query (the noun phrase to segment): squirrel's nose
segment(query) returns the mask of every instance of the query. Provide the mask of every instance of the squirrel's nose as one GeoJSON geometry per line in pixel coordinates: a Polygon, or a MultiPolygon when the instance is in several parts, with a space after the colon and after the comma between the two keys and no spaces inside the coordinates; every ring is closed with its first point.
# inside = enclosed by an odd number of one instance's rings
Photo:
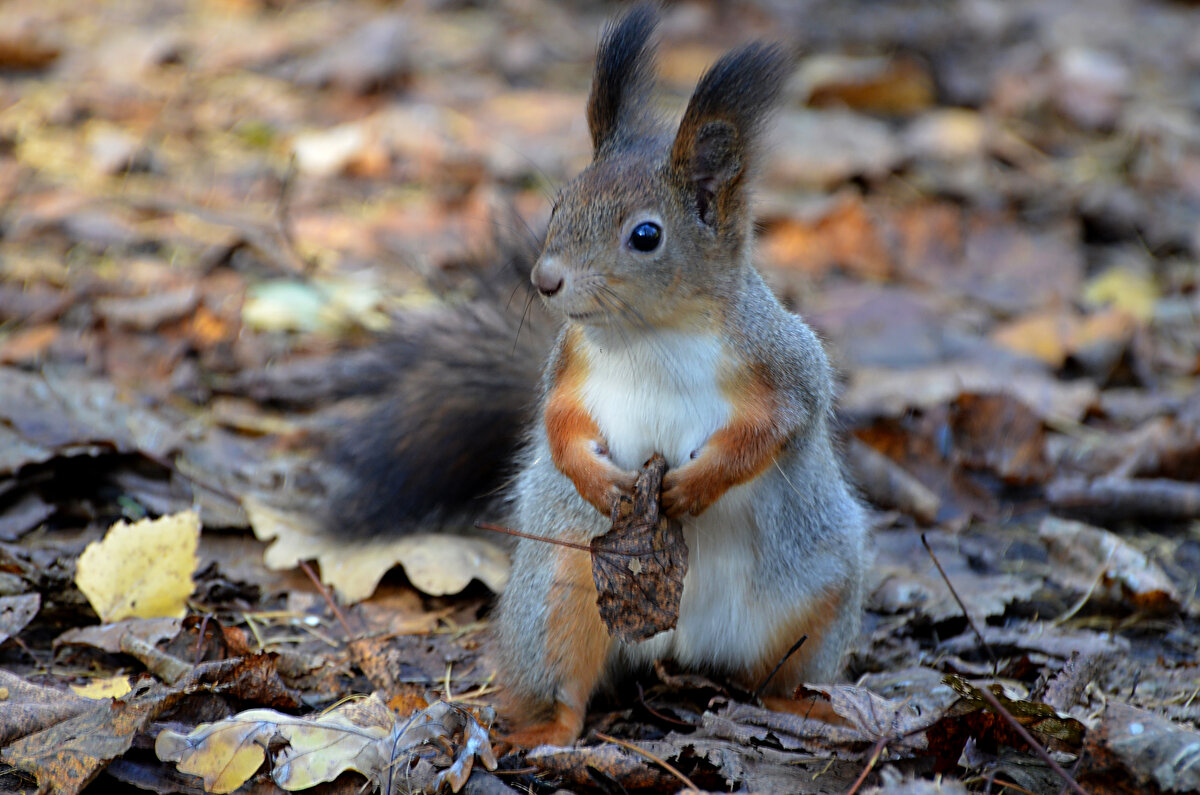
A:
{"type": "Polygon", "coordinates": [[[551,258],[539,261],[532,270],[531,279],[535,287],[543,297],[553,296],[562,289],[565,279],[564,270],[557,260],[551,258]]]}

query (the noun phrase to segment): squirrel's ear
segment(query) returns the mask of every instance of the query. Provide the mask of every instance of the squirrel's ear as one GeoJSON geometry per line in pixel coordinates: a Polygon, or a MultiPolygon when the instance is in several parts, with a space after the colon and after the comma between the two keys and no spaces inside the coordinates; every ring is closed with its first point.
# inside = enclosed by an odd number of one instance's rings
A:
{"type": "Polygon", "coordinates": [[[678,181],[689,191],[697,213],[705,224],[714,227],[744,219],[744,185],[753,162],[759,130],[763,121],[774,106],[793,65],[793,58],[778,45],[755,43],[726,54],[703,75],[688,104],[671,150],[670,169],[678,181]]]}
{"type": "Polygon", "coordinates": [[[587,106],[587,118],[596,156],[602,150],[638,133],[642,126],[642,121],[651,117],[648,94],[653,81],[654,52],[650,39],[658,22],[658,4],[646,2],[638,4],[606,27],[597,57],[592,87],[587,106]]]}

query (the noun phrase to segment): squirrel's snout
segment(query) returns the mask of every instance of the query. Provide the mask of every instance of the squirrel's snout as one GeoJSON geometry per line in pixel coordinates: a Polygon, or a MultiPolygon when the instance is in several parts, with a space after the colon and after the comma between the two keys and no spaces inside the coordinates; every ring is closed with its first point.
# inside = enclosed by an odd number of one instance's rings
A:
{"type": "Polygon", "coordinates": [[[554,258],[540,260],[533,269],[531,275],[532,283],[542,296],[547,297],[553,296],[561,290],[565,281],[565,273],[563,267],[554,258]]]}

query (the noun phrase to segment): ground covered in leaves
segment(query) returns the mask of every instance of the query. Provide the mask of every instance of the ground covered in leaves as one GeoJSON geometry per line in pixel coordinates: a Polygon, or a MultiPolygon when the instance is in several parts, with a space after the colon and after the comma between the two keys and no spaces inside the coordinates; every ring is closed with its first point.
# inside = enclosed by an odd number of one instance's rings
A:
{"type": "Polygon", "coordinates": [[[358,406],[344,376],[396,320],[463,298],[463,272],[488,261],[497,240],[543,224],[551,190],[590,156],[582,110],[598,28],[615,4],[575,0],[271,2],[266,0],[129,1],[88,8],[66,0],[9,0],[0,10],[0,790],[201,792],[360,789],[364,775],[394,791],[446,784],[486,792],[737,790],[763,792],[1180,792],[1200,790],[1200,623],[1200,11],[1194,3],[1126,0],[678,2],[663,27],[664,108],[678,110],[698,73],[726,48],[760,34],[797,42],[805,51],[774,129],[775,146],[760,196],[760,263],[778,292],[825,336],[843,378],[840,416],[850,468],[876,512],[868,617],[843,685],[798,693],[841,716],[841,725],[767,712],[747,693],[664,666],[595,708],[579,748],[538,750],[484,775],[493,680],[485,657],[489,596],[507,576],[503,543],[484,537],[428,536],[351,547],[315,534],[311,517],[329,482],[316,451],[358,406]]]}

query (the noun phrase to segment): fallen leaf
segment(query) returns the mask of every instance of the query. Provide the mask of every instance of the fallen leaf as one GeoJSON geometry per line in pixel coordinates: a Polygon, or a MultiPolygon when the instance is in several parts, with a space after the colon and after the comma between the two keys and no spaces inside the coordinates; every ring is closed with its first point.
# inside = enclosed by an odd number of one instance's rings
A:
{"type": "Polygon", "coordinates": [[[1147,323],[1153,318],[1155,307],[1160,294],[1159,289],[1151,277],[1141,272],[1119,266],[1110,268],[1093,277],[1083,286],[1082,297],[1085,302],[1094,306],[1111,306],[1127,314],[1143,324],[1147,323]]]}
{"type": "MultiPolygon", "coordinates": [[[[1045,622],[1035,621],[1012,628],[997,627],[985,624],[980,627],[980,632],[986,644],[1000,657],[1016,656],[1022,653],[1034,652],[1057,658],[1068,659],[1075,653],[1098,655],[1107,655],[1128,653],[1131,647],[1127,639],[1118,634],[1066,628],[1045,622]]],[[[942,640],[940,647],[947,654],[979,654],[979,638],[971,631],[967,631],[957,637],[942,640]]]]}
{"type": "Polygon", "coordinates": [[[687,567],[687,550],[680,523],[658,513],[662,482],[667,465],[663,456],[656,454],[640,472],[635,483],[631,512],[619,513],[621,506],[614,506],[614,522],[610,531],[592,540],[592,569],[600,614],[610,634],[627,642],[639,642],[676,626],[687,567]]]}
{"type": "Polygon", "coordinates": [[[143,731],[177,696],[157,684],[126,699],[84,700],[88,707],[76,715],[36,733],[25,736],[9,744],[0,754],[0,759],[13,766],[34,774],[40,786],[65,795],[73,795],[86,787],[108,763],[128,751],[136,735],[143,731]]]}
{"type": "Polygon", "coordinates": [[[256,536],[261,540],[273,542],[264,555],[265,566],[274,570],[294,568],[300,560],[314,559],[319,563],[322,581],[336,588],[340,596],[348,602],[357,602],[370,596],[386,572],[397,565],[402,565],[411,583],[420,590],[431,595],[458,594],[475,578],[495,592],[502,591],[508,579],[509,565],[507,556],[501,548],[489,540],[446,533],[419,533],[388,541],[358,541],[348,544],[320,526],[313,517],[275,509],[248,497],[243,503],[256,536]]]}
{"type": "Polygon", "coordinates": [[[933,780],[915,779],[908,779],[901,781],[891,781],[885,776],[885,785],[880,787],[873,787],[863,790],[863,795],[968,795],[969,790],[960,783],[939,777],[933,780]]]}
{"type": "Polygon", "coordinates": [[[875,739],[910,735],[931,722],[931,717],[920,713],[904,702],[886,699],[864,687],[845,685],[803,685],[797,688],[796,698],[801,699],[814,699],[827,702],[835,713],[860,732],[875,739]]]}
{"type": "Polygon", "coordinates": [[[180,618],[169,617],[165,618],[131,618],[95,626],[79,627],[63,633],[53,640],[56,648],[63,645],[88,645],[115,655],[122,652],[122,638],[128,634],[140,638],[152,646],[161,641],[175,637],[180,632],[181,624],[180,618]]]}
{"type": "MultiPolygon", "coordinates": [[[[562,747],[544,746],[531,751],[525,757],[525,762],[543,772],[581,789],[596,787],[595,770],[607,780],[620,782],[624,790],[644,790],[673,791],[679,787],[678,780],[650,762],[644,757],[617,745],[606,743],[598,746],[576,747],[562,747]]],[[[656,746],[662,743],[642,744],[656,746]]]]}
{"type": "Polygon", "coordinates": [[[1102,605],[1121,605],[1128,609],[1159,615],[1177,613],[1182,603],[1182,595],[1160,566],[1121,537],[1109,531],[1080,522],[1050,516],[1043,519],[1037,531],[1057,565],[1054,569],[1055,579],[1079,595],[1102,605]]]}
{"type": "Polygon", "coordinates": [[[1108,700],[1094,728],[1088,732],[1086,749],[1092,762],[1090,774],[1111,782],[1114,776],[1122,773],[1133,779],[1137,791],[1200,792],[1200,733],[1188,726],[1176,723],[1146,710],[1113,700],[1108,700]]]}
{"type": "Polygon", "coordinates": [[[22,30],[7,30],[0,34],[0,67],[11,70],[33,71],[47,67],[59,57],[61,49],[57,44],[53,43],[40,31],[26,29],[22,30]]]}
{"type": "Polygon", "coordinates": [[[969,362],[953,362],[948,364],[906,369],[874,367],[860,368],[852,373],[840,401],[841,410],[856,417],[901,416],[911,409],[925,409],[950,402],[962,392],[1013,394],[1044,420],[1076,422],[1099,401],[1099,391],[1093,383],[1081,380],[1065,382],[1038,371],[991,367],[969,362]]]}
{"type": "Polygon", "coordinates": [[[381,308],[382,296],[377,287],[348,280],[321,279],[308,281],[278,280],[256,284],[249,289],[242,311],[242,321],[247,328],[263,331],[319,332],[330,333],[357,327],[378,330],[388,327],[389,320],[381,308]]]}
{"type": "Polygon", "coordinates": [[[455,793],[466,783],[476,755],[490,771],[497,766],[488,741],[489,712],[483,716],[483,724],[462,706],[440,701],[400,721],[377,695],[343,703],[315,717],[298,717],[266,709],[249,710],[222,721],[201,724],[186,734],[165,728],[156,738],[155,750],[160,760],[177,762],[180,770],[203,778],[205,789],[218,794],[235,791],[256,772],[265,759],[264,749],[277,737],[286,744],[272,759],[271,777],[277,785],[290,791],[304,789],[333,780],[347,770],[356,770],[378,785],[388,787],[394,779],[404,780],[416,791],[424,788],[409,776],[409,765],[422,751],[454,749],[443,769],[424,783],[434,790],[446,782],[455,793]]]}
{"type": "Polygon", "coordinates": [[[962,108],[945,108],[932,110],[915,118],[905,132],[904,141],[914,155],[942,160],[957,160],[982,154],[987,140],[987,124],[978,112],[962,108]]]}
{"type": "Polygon", "coordinates": [[[112,297],[100,299],[95,303],[95,311],[110,324],[142,331],[152,331],[165,324],[179,320],[194,312],[198,304],[198,294],[195,284],[135,297],[112,297]]]}
{"type": "Polygon", "coordinates": [[[810,58],[801,68],[799,78],[808,90],[808,103],[815,107],[847,107],[870,113],[898,115],[916,114],[932,105],[934,100],[934,87],[932,77],[923,65],[910,57],[852,57],[827,55],[810,58]]]}
{"type": "Polygon", "coordinates": [[[0,341],[0,364],[25,363],[35,361],[45,356],[47,349],[59,339],[62,329],[57,323],[47,323],[26,328],[15,332],[0,341]]]}
{"type": "Polygon", "coordinates": [[[844,461],[855,482],[869,500],[880,507],[896,509],[912,516],[923,524],[932,524],[941,506],[941,499],[900,465],[887,456],[854,437],[848,437],[844,451],[844,461]]]}
{"type": "Polygon", "coordinates": [[[152,618],[163,617],[181,617],[186,614],[188,598],[194,590],[192,576],[198,566],[197,551],[200,534],[200,517],[192,510],[151,520],[147,519],[129,525],[122,521],[113,525],[102,541],[90,543],[79,558],[75,581],[104,623],[130,617],[152,618]]]}
{"type": "Polygon", "coordinates": [[[816,218],[789,218],[768,228],[761,237],[760,248],[766,260],[777,267],[799,269],[813,276],[820,276],[835,266],[868,280],[883,281],[892,274],[892,257],[876,221],[869,213],[861,197],[851,191],[841,194],[816,218]]]}
{"type": "MultiPolygon", "coordinates": [[[[962,610],[921,542],[921,533],[907,530],[893,530],[876,536],[877,558],[870,575],[869,599],[872,609],[887,613],[912,613],[935,623],[962,616],[962,610]]],[[[940,531],[930,531],[925,534],[948,578],[976,622],[982,622],[990,616],[1003,615],[1011,603],[1019,604],[1031,598],[1043,586],[1038,579],[982,568],[977,549],[994,546],[999,540],[986,536],[968,540],[940,531]]]]}
{"type": "Polygon", "coordinates": [[[945,281],[943,288],[962,293],[1002,312],[1016,313],[1067,302],[1075,298],[1083,278],[1084,260],[1079,230],[1070,224],[1033,231],[1005,219],[976,218],[970,222],[964,248],[964,260],[940,275],[945,281]]]}
{"type": "Polygon", "coordinates": [[[1061,368],[1069,356],[1095,356],[1098,349],[1107,348],[1110,352],[1107,359],[1114,359],[1125,349],[1134,333],[1134,324],[1129,315],[1118,310],[1100,311],[1085,316],[1061,307],[1033,313],[999,326],[991,332],[990,338],[1003,348],[1036,358],[1055,368],[1061,368]]]}
{"type": "Polygon", "coordinates": [[[413,34],[408,16],[394,13],[381,16],[362,26],[347,33],[331,37],[320,50],[283,69],[286,77],[302,86],[317,88],[334,88],[360,94],[366,94],[390,88],[403,88],[412,78],[413,34]]]}
{"type": "Polygon", "coordinates": [[[970,468],[991,470],[1007,484],[1028,485],[1045,482],[1051,473],[1046,454],[1046,433],[1041,419],[1018,399],[1008,394],[986,394],[962,393],[951,404],[950,423],[955,449],[964,465],[970,468]]]}
{"type": "Polygon", "coordinates": [[[901,163],[903,156],[899,142],[886,123],[849,110],[829,109],[783,112],[778,118],[771,133],[773,139],[788,144],[773,148],[772,167],[767,179],[793,188],[800,186],[829,189],[855,177],[878,179],[883,178],[901,163]]]}
{"type": "Polygon", "coordinates": [[[0,596],[0,644],[19,633],[36,615],[41,605],[41,597],[39,593],[29,593],[12,596],[0,596]]]}
{"type": "Polygon", "coordinates": [[[120,675],[112,677],[92,679],[87,685],[72,685],[71,690],[79,696],[91,699],[97,699],[120,698],[131,691],[130,679],[126,676],[120,675]]]}
{"type": "MultiPolygon", "coordinates": [[[[1078,748],[1087,732],[1085,726],[1073,717],[1060,713],[1048,705],[1023,699],[1007,693],[1001,684],[985,685],[990,692],[1007,712],[1032,733],[1061,741],[1074,748],[1078,748]]],[[[956,717],[978,710],[990,711],[994,709],[984,697],[979,694],[980,688],[960,676],[950,675],[943,680],[959,694],[960,700],[954,711],[956,717]]],[[[1004,720],[998,715],[997,720],[1004,720]]]]}
{"type": "Polygon", "coordinates": [[[4,748],[17,739],[38,732],[91,708],[92,704],[88,700],[74,695],[64,690],[33,684],[10,672],[0,669],[0,703],[3,707],[0,711],[0,748],[4,748]]]}

